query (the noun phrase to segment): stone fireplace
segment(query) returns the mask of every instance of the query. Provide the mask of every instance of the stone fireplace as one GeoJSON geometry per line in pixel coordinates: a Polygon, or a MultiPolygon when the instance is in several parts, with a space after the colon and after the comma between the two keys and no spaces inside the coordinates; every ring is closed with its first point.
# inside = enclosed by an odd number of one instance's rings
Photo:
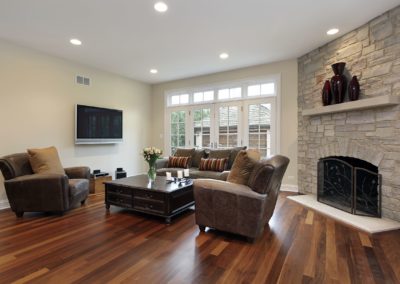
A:
{"type": "MultiPolygon", "coordinates": [[[[363,108],[357,107],[372,99],[386,99],[396,101],[400,98],[400,6],[387,12],[355,30],[303,56],[298,59],[298,162],[299,192],[317,195],[318,189],[318,162],[329,157],[344,157],[344,161],[350,157],[367,162],[377,169],[379,175],[381,192],[381,215],[387,218],[400,221],[400,107],[398,103],[380,105],[363,108]],[[325,80],[329,80],[333,75],[331,64],[342,61],[346,63],[345,75],[349,81],[355,74],[359,79],[361,90],[360,100],[355,102],[347,102],[347,94],[342,110],[329,113],[323,112],[310,114],[309,110],[327,108],[322,106],[321,91],[325,80]],[[345,106],[356,105],[353,109],[345,106]]],[[[367,170],[373,169],[367,166],[367,170]]]]}
{"type": "Polygon", "coordinates": [[[352,214],[374,217],[381,217],[381,177],[378,173],[377,167],[363,160],[351,157],[332,156],[320,159],[318,163],[318,178],[317,199],[318,201],[342,210],[352,214]]]}

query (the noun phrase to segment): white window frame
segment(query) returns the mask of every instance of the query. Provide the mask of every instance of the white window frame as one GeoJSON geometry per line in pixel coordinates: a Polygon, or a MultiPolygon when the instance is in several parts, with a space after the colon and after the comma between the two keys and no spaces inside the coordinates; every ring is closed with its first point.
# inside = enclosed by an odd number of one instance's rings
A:
{"type": "MultiPolygon", "coordinates": [[[[166,155],[169,151],[170,147],[170,131],[169,118],[172,110],[186,110],[190,114],[186,117],[185,138],[187,147],[194,147],[193,146],[192,112],[193,107],[204,105],[215,105],[234,102],[235,101],[242,101],[243,109],[245,109],[245,105],[250,101],[255,101],[264,100],[267,104],[269,98],[274,99],[275,111],[275,137],[274,141],[275,145],[274,149],[276,153],[280,153],[281,123],[281,73],[264,76],[256,77],[233,81],[223,82],[182,89],[169,90],[164,93],[165,108],[164,115],[164,147],[166,155]],[[256,84],[264,84],[268,83],[275,83],[275,95],[262,95],[249,97],[247,94],[248,86],[256,84]],[[231,99],[218,99],[218,90],[239,87],[242,87],[242,97],[231,99]],[[193,100],[193,93],[200,92],[210,91],[214,90],[214,100],[210,101],[194,103],[193,100]],[[189,94],[189,104],[171,105],[171,95],[189,94]]],[[[241,133],[244,145],[249,142],[245,141],[247,136],[244,129],[241,129],[241,133]]],[[[243,111],[241,115],[242,119],[242,127],[247,128],[244,124],[244,119],[246,114],[243,111]]]]}

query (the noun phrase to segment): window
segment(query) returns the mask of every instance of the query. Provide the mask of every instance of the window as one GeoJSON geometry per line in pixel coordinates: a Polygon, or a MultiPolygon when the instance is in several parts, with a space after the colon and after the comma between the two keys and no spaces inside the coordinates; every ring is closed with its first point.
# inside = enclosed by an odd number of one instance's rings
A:
{"type": "Polygon", "coordinates": [[[248,125],[247,123],[248,130],[248,149],[257,149],[260,153],[263,158],[271,154],[271,104],[248,104],[248,125]]]}
{"type": "Polygon", "coordinates": [[[183,111],[172,111],[170,117],[170,141],[171,151],[173,152],[174,149],[178,147],[184,147],[186,144],[185,134],[186,112],[182,110],[183,111]]]}
{"type": "Polygon", "coordinates": [[[183,94],[179,95],[172,95],[171,98],[171,105],[175,105],[188,104],[189,102],[189,94],[183,94]]]}
{"type": "Polygon", "coordinates": [[[247,92],[248,97],[260,96],[265,95],[274,95],[275,93],[275,83],[264,83],[266,84],[262,84],[252,85],[248,86],[248,94],[247,92]]]}
{"type": "Polygon", "coordinates": [[[176,90],[166,95],[165,148],[167,153],[177,147],[216,148],[227,148],[239,146],[246,146],[250,149],[257,149],[263,158],[279,151],[279,107],[280,101],[279,96],[279,75],[266,78],[258,78],[234,82],[226,82],[213,86],[207,85],[192,89],[176,90]]]}
{"type": "Polygon", "coordinates": [[[195,92],[193,95],[193,102],[195,103],[202,102],[213,101],[214,99],[214,91],[207,91],[205,92],[195,92]]]}
{"type": "Polygon", "coordinates": [[[242,88],[238,87],[237,88],[223,89],[219,90],[218,93],[218,99],[220,100],[231,99],[240,98],[242,95],[241,90],[242,92],[242,88]]]}
{"type": "Polygon", "coordinates": [[[239,145],[238,137],[239,119],[239,106],[220,106],[218,112],[218,148],[222,148],[235,147],[239,145]]]}
{"type": "Polygon", "coordinates": [[[199,109],[194,109],[193,112],[193,126],[194,138],[193,142],[195,147],[210,147],[211,139],[211,109],[209,108],[201,108],[199,109]]]}

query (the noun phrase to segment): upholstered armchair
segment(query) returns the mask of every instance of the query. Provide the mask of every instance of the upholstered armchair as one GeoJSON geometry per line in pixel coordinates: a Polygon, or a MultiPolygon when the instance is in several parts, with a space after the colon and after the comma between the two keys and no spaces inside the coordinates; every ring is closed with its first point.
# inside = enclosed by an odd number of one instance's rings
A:
{"type": "Polygon", "coordinates": [[[64,211],[66,211],[79,202],[84,204],[89,192],[89,187],[90,169],[87,167],[79,167],[65,168],[65,175],[61,174],[34,174],[27,153],[19,153],[0,158],[0,169],[5,179],[4,183],[8,199],[12,210],[18,217],[22,217],[25,212],[57,212],[62,215],[64,211]]]}
{"type": "Polygon", "coordinates": [[[262,234],[265,226],[270,219],[274,211],[280,188],[283,177],[289,163],[289,158],[279,155],[277,155],[265,160],[257,161],[250,175],[247,185],[208,179],[200,179],[194,180],[194,196],[196,209],[195,212],[196,223],[203,232],[206,227],[241,235],[247,237],[249,241],[253,241],[262,234]]]}

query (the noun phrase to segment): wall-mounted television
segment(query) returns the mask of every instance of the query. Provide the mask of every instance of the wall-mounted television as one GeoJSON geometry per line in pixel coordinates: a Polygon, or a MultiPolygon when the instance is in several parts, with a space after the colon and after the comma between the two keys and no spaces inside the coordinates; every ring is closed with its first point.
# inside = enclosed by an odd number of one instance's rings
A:
{"type": "Polygon", "coordinates": [[[106,144],[122,142],[123,136],[123,114],[122,110],[113,109],[90,106],[82,105],[77,104],[75,114],[75,144],[106,144]]]}

